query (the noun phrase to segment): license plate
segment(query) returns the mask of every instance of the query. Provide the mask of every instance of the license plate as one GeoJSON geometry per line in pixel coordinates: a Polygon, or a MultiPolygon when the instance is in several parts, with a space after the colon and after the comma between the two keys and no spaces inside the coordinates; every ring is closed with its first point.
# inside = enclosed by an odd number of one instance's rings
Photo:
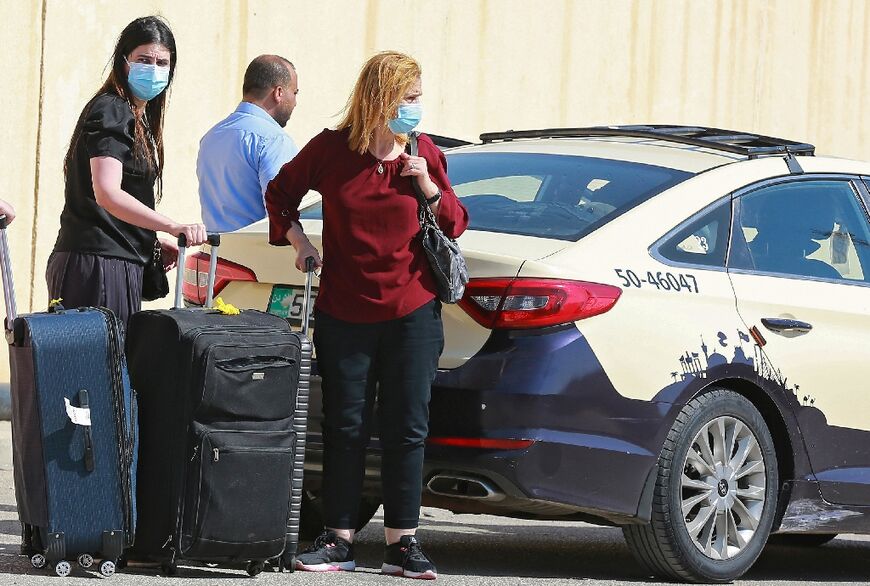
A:
{"type": "MultiPolygon", "coordinates": [[[[291,324],[301,326],[304,295],[304,287],[295,287],[275,285],[272,290],[267,310],[270,313],[288,319],[291,324]]],[[[312,328],[314,323],[313,312],[314,302],[318,291],[312,287],[311,296],[311,304],[309,308],[309,324],[312,328]]]]}

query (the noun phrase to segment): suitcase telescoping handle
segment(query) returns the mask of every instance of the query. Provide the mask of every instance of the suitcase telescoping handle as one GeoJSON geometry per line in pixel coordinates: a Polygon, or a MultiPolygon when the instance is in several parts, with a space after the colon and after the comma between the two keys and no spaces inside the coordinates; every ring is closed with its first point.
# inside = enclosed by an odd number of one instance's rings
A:
{"type": "MultiPolygon", "coordinates": [[[[220,245],[220,234],[216,233],[208,234],[207,241],[210,246],[210,259],[207,283],[207,295],[205,305],[206,308],[211,308],[213,304],[213,295],[216,276],[217,256],[218,249],[220,245]]],[[[179,234],[177,243],[178,247],[177,274],[174,307],[178,308],[182,307],[182,290],[186,256],[187,240],[185,234],[179,234]]],[[[196,271],[196,277],[198,281],[198,271],[196,271]]]]}
{"type": "Polygon", "coordinates": [[[13,277],[6,230],[8,223],[6,215],[0,215],[0,264],[2,264],[2,282],[4,295],[6,314],[6,327],[7,331],[11,330],[13,323],[17,316],[13,277]]]}
{"type": "Polygon", "coordinates": [[[302,333],[307,336],[309,332],[309,328],[311,304],[311,294],[313,277],[315,276],[315,261],[314,257],[310,256],[305,259],[305,269],[306,277],[303,304],[302,312],[302,333]]]}

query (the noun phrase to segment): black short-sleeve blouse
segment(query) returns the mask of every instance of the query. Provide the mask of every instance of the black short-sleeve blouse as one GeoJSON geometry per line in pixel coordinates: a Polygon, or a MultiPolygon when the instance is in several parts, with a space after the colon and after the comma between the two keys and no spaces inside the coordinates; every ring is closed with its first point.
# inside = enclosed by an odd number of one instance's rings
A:
{"type": "Polygon", "coordinates": [[[133,113],[127,101],[114,94],[107,93],[96,97],[86,108],[86,113],[81,122],[82,131],[66,170],[65,204],[60,221],[60,229],[54,250],[59,251],[88,253],[124,259],[143,265],[151,253],[156,232],[138,227],[117,219],[96,203],[90,167],[90,158],[109,156],[123,163],[123,170],[121,188],[147,206],[153,209],[155,205],[154,187],[156,176],[145,161],[133,156],[135,122],[133,113]]]}

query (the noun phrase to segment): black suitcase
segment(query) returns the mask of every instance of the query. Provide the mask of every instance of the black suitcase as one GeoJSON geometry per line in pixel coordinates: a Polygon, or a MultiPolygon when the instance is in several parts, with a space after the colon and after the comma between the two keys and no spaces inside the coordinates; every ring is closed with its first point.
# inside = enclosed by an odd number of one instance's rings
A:
{"type": "Polygon", "coordinates": [[[5,216],[0,216],[0,259],[7,316],[6,329],[10,355],[14,477],[18,515],[33,540],[29,554],[34,568],[51,566],[59,576],[68,576],[72,568],[69,560],[77,558],[81,567],[90,569],[96,556],[102,558],[98,566],[101,575],[112,576],[124,549],[132,543],[135,521],[133,501],[136,475],[136,403],[127,377],[118,318],[105,308],[54,309],[49,312],[17,316],[12,272],[8,252],[5,216]]]}
{"type": "MultiPolygon", "coordinates": [[[[220,563],[246,562],[249,575],[257,575],[271,559],[281,569],[293,570],[297,548],[312,347],[307,337],[307,319],[303,319],[303,333],[292,332],[286,319],[260,311],[243,310],[237,315],[224,315],[210,307],[219,237],[212,234],[207,308],[180,309],[184,246],[180,238],[179,273],[174,309],[142,311],[131,316],[126,345],[131,380],[139,395],[140,440],[137,506],[139,520],[134,553],[162,561],[164,573],[174,574],[181,559],[220,563]]],[[[311,275],[309,271],[303,316],[308,318],[311,275]]]]}

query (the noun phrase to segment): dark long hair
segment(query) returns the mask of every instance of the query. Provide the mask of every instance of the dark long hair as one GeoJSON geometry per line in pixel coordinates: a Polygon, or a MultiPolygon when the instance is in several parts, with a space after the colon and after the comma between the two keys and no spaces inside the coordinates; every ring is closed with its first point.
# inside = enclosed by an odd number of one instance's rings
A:
{"type": "Polygon", "coordinates": [[[133,158],[145,161],[156,175],[157,185],[157,202],[162,195],[162,179],[164,160],[163,129],[164,113],[177,62],[177,56],[175,40],[171,30],[165,20],[158,16],[148,16],[136,19],[126,26],[121,33],[116,44],[112,58],[112,68],[105,82],[83,109],[74,131],[64,163],[65,174],[69,168],[82,133],[84,122],[94,101],[100,96],[107,93],[118,95],[127,101],[135,112],[134,97],[127,82],[126,59],[138,46],[150,44],[160,44],[170,51],[170,63],[169,82],[166,89],[146,104],[144,116],[135,116],[133,158]],[[154,141],[153,149],[150,141],[145,119],[154,141]]]}

